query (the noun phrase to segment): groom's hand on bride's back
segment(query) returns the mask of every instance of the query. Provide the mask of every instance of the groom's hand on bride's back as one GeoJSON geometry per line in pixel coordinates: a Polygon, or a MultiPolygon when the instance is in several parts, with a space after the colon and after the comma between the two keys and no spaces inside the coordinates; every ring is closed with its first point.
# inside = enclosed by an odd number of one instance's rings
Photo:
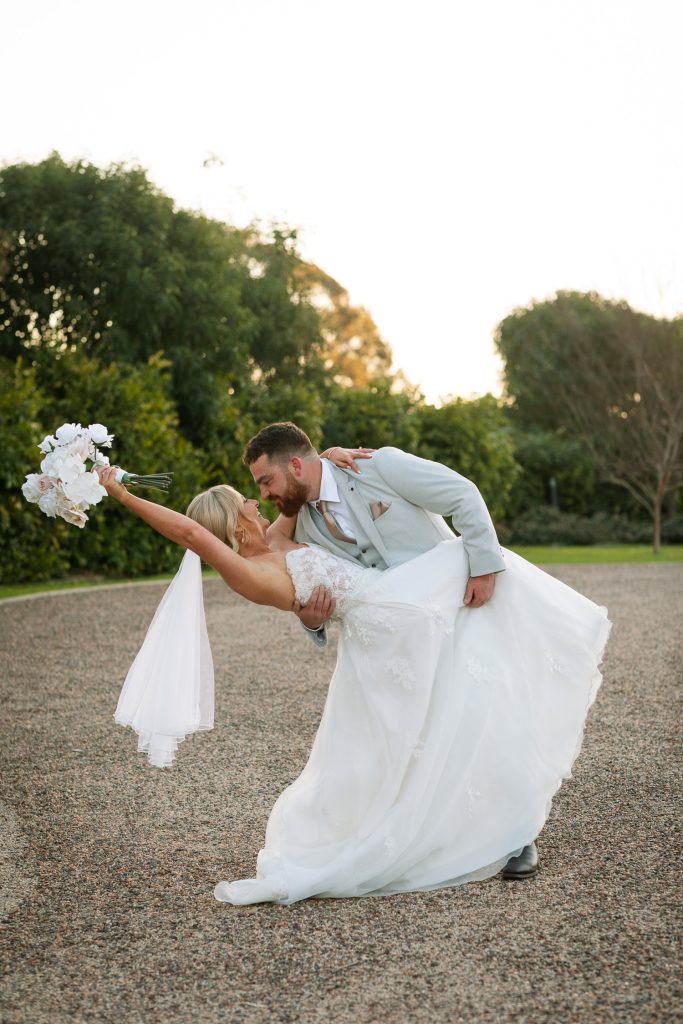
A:
{"type": "Polygon", "coordinates": [[[488,601],[493,593],[495,585],[495,572],[483,575],[470,577],[463,598],[463,602],[466,606],[474,608],[480,607],[488,601]]]}
{"type": "Polygon", "coordinates": [[[293,601],[292,611],[308,629],[316,630],[326,622],[333,615],[336,605],[335,597],[323,586],[318,586],[313,591],[307,604],[302,607],[298,601],[293,601]]]}

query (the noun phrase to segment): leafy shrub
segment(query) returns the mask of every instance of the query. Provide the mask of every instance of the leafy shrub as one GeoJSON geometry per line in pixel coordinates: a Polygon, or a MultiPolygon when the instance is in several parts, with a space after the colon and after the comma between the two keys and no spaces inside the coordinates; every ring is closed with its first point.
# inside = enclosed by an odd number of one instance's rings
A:
{"type": "Polygon", "coordinates": [[[494,520],[503,518],[513,486],[521,470],[515,458],[515,443],[503,410],[495,396],[488,394],[472,401],[456,398],[437,408],[427,405],[417,408],[416,417],[419,434],[419,444],[416,454],[443,463],[474,482],[484,498],[494,520]]]}
{"type": "Polygon", "coordinates": [[[178,432],[175,407],[169,396],[167,365],[158,355],[139,367],[104,365],[78,350],[28,371],[19,363],[13,367],[2,364],[3,384],[11,382],[11,390],[0,406],[0,446],[5,454],[0,470],[0,519],[7,532],[0,563],[0,581],[8,583],[59,577],[70,569],[110,575],[145,575],[171,570],[178,566],[178,549],[119,505],[106,499],[90,513],[90,520],[83,531],[44,516],[36,506],[28,506],[19,490],[26,473],[37,471],[41,456],[36,445],[45,433],[52,433],[63,421],[102,422],[116,435],[111,453],[112,462],[138,473],[173,470],[175,483],[169,496],[156,494],[152,497],[183,512],[193,495],[202,489],[202,458],[178,432]]]}
{"type": "Polygon", "coordinates": [[[505,504],[505,516],[511,520],[550,501],[550,479],[554,478],[561,511],[582,516],[592,516],[599,512],[639,519],[641,511],[634,498],[622,487],[599,480],[595,463],[584,443],[575,436],[562,431],[545,431],[537,428],[524,430],[511,418],[516,460],[522,471],[515,479],[509,496],[505,504]]]}
{"type": "Polygon", "coordinates": [[[357,445],[378,448],[386,446],[393,446],[414,452],[418,443],[418,431],[413,397],[403,392],[393,393],[390,380],[378,380],[370,383],[367,388],[332,388],[325,402],[322,448],[334,445],[353,447],[357,445]]]}
{"type": "Polygon", "coordinates": [[[35,471],[41,457],[36,444],[42,437],[40,421],[41,396],[37,388],[35,369],[26,366],[22,360],[12,361],[3,358],[0,362],[0,530],[3,534],[0,549],[0,579],[4,582],[17,582],[48,579],[60,576],[68,567],[68,558],[62,544],[68,528],[66,523],[50,521],[24,500],[20,489],[27,473],[35,471]]]}
{"type": "Polygon", "coordinates": [[[661,530],[661,537],[662,543],[671,544],[676,544],[683,543],[683,515],[679,515],[662,521],[661,530]]]}
{"type": "Polygon", "coordinates": [[[646,521],[639,521],[605,513],[598,513],[590,517],[563,512],[552,506],[539,506],[524,513],[508,524],[510,530],[509,543],[523,545],[586,545],[616,543],[650,543],[652,539],[652,524],[646,521]]]}

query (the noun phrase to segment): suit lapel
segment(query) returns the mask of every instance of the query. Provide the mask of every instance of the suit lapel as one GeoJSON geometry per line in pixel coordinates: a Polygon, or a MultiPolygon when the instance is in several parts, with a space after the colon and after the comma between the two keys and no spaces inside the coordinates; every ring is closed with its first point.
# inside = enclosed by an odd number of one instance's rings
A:
{"type": "Polygon", "coordinates": [[[300,508],[297,519],[297,523],[306,535],[311,537],[315,543],[321,543],[321,539],[328,539],[328,534],[323,532],[316,521],[316,517],[312,513],[309,505],[306,503],[300,508]]]}
{"type": "Polygon", "coordinates": [[[338,486],[353,516],[359,523],[368,539],[380,554],[388,565],[387,552],[382,537],[373,520],[368,504],[360,493],[357,485],[359,477],[350,470],[345,471],[332,464],[331,469],[338,486]]]}

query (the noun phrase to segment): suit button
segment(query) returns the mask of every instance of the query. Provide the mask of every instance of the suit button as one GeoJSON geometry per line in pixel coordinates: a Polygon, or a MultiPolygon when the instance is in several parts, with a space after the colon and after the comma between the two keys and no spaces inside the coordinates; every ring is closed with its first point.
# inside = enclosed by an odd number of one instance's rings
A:
{"type": "Polygon", "coordinates": [[[374,568],[376,567],[376,564],[374,563],[372,563],[371,567],[374,568]]]}
{"type": "Polygon", "coordinates": [[[367,549],[361,549],[361,553],[363,554],[365,554],[367,553],[367,549]]]}

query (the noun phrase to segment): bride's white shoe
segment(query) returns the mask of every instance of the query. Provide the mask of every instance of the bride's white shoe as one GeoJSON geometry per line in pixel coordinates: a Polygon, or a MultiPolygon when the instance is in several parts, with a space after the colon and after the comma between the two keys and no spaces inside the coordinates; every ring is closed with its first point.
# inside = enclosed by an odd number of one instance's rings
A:
{"type": "Polygon", "coordinates": [[[221,882],[214,888],[214,895],[217,900],[237,905],[247,905],[262,902],[270,902],[275,901],[277,897],[271,884],[267,880],[253,879],[230,882],[221,882]]]}

